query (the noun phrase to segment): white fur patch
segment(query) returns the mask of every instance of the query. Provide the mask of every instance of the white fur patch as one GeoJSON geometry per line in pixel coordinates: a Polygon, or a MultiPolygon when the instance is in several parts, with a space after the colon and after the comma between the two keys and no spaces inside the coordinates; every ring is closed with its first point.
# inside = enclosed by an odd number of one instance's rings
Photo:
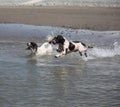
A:
{"type": "Polygon", "coordinates": [[[52,52],[53,50],[52,45],[47,42],[43,43],[40,47],[38,47],[36,55],[46,55],[52,52]]]}
{"type": "MultiPolygon", "coordinates": [[[[45,55],[51,54],[53,52],[53,48],[51,44],[48,42],[43,43],[40,47],[39,45],[37,48],[37,51],[35,53],[34,49],[30,48],[31,54],[36,55],[42,56],[45,55]]],[[[28,44],[29,46],[29,43],[28,44]]]]}

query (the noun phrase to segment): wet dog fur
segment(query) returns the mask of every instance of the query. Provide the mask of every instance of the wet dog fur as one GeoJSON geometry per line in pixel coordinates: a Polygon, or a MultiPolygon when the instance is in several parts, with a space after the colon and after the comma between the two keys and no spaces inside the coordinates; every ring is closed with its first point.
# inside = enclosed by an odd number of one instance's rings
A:
{"type": "Polygon", "coordinates": [[[31,50],[31,54],[38,55],[45,55],[53,51],[52,45],[48,42],[43,43],[41,46],[38,46],[37,43],[33,42],[29,42],[28,44],[27,42],[27,46],[26,50],[31,50]]]}
{"type": "Polygon", "coordinates": [[[79,41],[69,41],[64,37],[61,35],[59,35],[55,37],[51,40],[51,43],[55,44],[54,45],[58,44],[58,49],[57,50],[58,54],[54,56],[57,58],[68,54],[72,52],[77,52],[78,51],[81,57],[83,52],[84,54],[87,58],[87,49],[90,48],[94,48],[92,46],[88,46],[85,44],[79,41]]]}

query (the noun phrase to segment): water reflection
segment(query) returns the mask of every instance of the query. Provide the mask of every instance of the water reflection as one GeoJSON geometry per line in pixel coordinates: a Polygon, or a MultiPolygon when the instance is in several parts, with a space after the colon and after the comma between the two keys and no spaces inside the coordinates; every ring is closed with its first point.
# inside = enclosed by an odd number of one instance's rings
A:
{"type": "Polygon", "coordinates": [[[58,105],[62,107],[68,105],[68,103],[71,103],[68,101],[72,101],[69,99],[74,99],[72,100],[76,99],[75,96],[75,95],[77,91],[77,86],[76,81],[78,84],[78,80],[82,77],[82,73],[84,72],[84,68],[85,66],[77,65],[71,66],[73,65],[69,66],[66,66],[67,65],[63,66],[57,66],[53,67],[50,69],[54,76],[54,83],[52,84],[53,86],[52,85],[53,90],[55,93],[55,97],[54,101],[56,105],[56,101],[58,105]]]}
{"type": "Polygon", "coordinates": [[[59,105],[61,107],[66,106],[69,101],[69,97],[73,98],[76,96],[72,95],[77,91],[75,80],[76,81],[81,78],[82,74],[84,71],[85,64],[77,63],[79,64],[74,63],[74,65],[69,65],[66,63],[64,63],[64,59],[60,60],[60,61],[56,59],[50,57],[50,60],[49,58],[45,58],[44,61],[42,58],[38,60],[37,58],[37,60],[33,58],[28,60],[27,64],[27,68],[28,70],[26,83],[27,85],[27,96],[28,96],[32,97],[27,99],[29,106],[32,101],[32,104],[37,105],[53,107],[53,106],[55,107],[59,105]],[[63,60],[63,62],[61,65],[61,61],[63,60]],[[57,61],[58,63],[58,64],[56,63],[57,61]],[[60,66],[59,64],[60,63],[60,66]]]}

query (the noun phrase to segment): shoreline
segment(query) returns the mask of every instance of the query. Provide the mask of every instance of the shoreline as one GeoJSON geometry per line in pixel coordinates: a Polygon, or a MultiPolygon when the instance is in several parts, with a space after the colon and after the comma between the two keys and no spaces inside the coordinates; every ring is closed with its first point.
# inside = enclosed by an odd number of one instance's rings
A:
{"type": "Polygon", "coordinates": [[[42,26],[53,26],[70,28],[77,29],[82,29],[101,30],[120,30],[120,8],[108,7],[88,7],[70,6],[65,7],[63,6],[44,6],[38,7],[24,6],[16,7],[4,6],[0,6],[0,23],[3,24],[11,23],[16,24],[24,24],[42,26]]]}

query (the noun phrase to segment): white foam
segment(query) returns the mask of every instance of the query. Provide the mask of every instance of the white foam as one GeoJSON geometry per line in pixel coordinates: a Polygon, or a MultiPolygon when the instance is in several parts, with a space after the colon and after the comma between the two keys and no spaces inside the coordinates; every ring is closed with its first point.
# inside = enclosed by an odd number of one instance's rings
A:
{"type": "Polygon", "coordinates": [[[49,35],[48,35],[46,39],[49,43],[54,37],[55,36],[49,35]]]}
{"type": "Polygon", "coordinates": [[[45,0],[31,0],[23,3],[24,5],[28,5],[32,4],[43,1],[45,0]]]}
{"type": "Polygon", "coordinates": [[[90,59],[94,58],[92,59],[99,58],[112,57],[119,55],[120,55],[120,45],[117,45],[119,44],[115,42],[113,45],[114,46],[110,48],[109,46],[109,48],[101,47],[96,47],[88,51],[89,55],[89,59],[90,59]]]}

